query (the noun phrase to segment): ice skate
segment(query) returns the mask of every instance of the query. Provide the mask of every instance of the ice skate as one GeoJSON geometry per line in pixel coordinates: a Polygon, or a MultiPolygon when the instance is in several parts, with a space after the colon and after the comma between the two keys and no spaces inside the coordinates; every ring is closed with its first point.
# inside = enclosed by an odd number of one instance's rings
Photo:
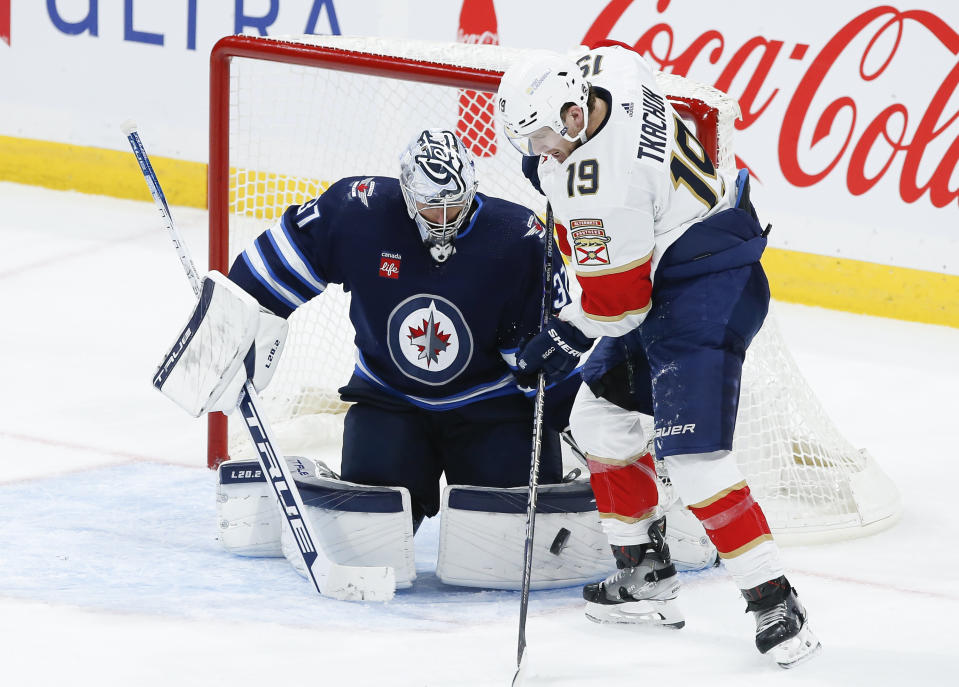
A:
{"type": "Polygon", "coordinates": [[[649,528],[653,543],[611,547],[617,563],[617,571],[601,582],[586,584],[583,589],[583,596],[587,603],[585,614],[588,619],[601,623],[641,624],[679,629],[685,625],[684,617],[676,601],[680,586],[679,579],[662,536],[665,525],[665,518],[661,518],[649,528]]]}
{"type": "Polygon", "coordinates": [[[756,620],[756,645],[760,653],[770,655],[781,668],[789,669],[814,657],[821,649],[821,644],[809,627],[807,614],[796,593],[784,576],[742,592],[747,601],[747,612],[753,612],[756,620]]]}

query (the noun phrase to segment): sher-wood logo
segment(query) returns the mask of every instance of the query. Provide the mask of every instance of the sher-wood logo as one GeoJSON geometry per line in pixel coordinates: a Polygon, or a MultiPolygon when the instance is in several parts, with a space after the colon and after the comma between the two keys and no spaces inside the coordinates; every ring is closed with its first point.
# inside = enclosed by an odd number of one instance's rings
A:
{"type": "MultiPolygon", "coordinates": [[[[673,26],[659,18],[632,43],[659,69],[694,78],[710,65],[723,65],[713,85],[738,99],[743,113],[737,129],[749,129],[776,99],[789,99],[778,127],[777,160],[784,178],[795,187],[813,186],[832,174],[844,174],[848,191],[857,196],[870,190],[893,168],[899,173],[898,194],[908,204],[924,198],[936,208],[959,204],[959,116],[954,99],[959,81],[959,33],[946,21],[928,10],[902,11],[887,5],[873,7],[850,19],[841,2],[836,7],[835,32],[820,46],[755,35],[737,48],[728,44],[721,30],[707,29],[685,47],[678,43],[673,26]],[[881,111],[869,111],[861,101],[866,89],[888,88],[880,78],[919,54],[918,64],[935,65],[916,73],[911,87],[924,88],[929,99],[910,97],[904,102],[883,103],[881,111]],[[795,86],[768,77],[783,59],[803,62],[807,69],[795,86]],[[850,62],[858,62],[858,72],[847,68],[850,62]],[[732,91],[733,83],[746,85],[732,91]]],[[[608,38],[634,0],[610,0],[587,30],[582,42],[590,46],[608,38]]],[[[669,9],[671,0],[658,0],[654,8],[660,15],[669,9]]],[[[772,170],[751,169],[759,179],[772,170]]],[[[748,161],[737,158],[737,166],[750,166],[748,161]]]]}

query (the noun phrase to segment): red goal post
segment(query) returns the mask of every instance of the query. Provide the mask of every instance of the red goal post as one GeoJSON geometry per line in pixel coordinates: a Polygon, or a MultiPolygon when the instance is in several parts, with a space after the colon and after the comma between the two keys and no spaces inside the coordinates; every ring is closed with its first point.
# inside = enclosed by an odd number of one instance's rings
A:
{"type": "MultiPolygon", "coordinates": [[[[278,38],[232,36],[219,40],[211,53],[209,182],[210,268],[226,273],[234,256],[288,206],[319,195],[330,182],[347,175],[396,175],[398,151],[418,129],[441,126],[457,130],[476,154],[480,191],[519,202],[541,213],[545,204],[519,172],[519,155],[509,146],[497,146],[489,94],[496,92],[503,69],[527,51],[497,46],[338,36],[301,36],[278,38]]],[[[894,523],[901,509],[897,491],[866,452],[855,450],[835,428],[792,361],[771,317],[747,355],[734,451],[779,540],[803,542],[856,536],[894,523]]],[[[323,433],[336,446],[339,425],[327,421],[346,410],[335,392],[352,370],[352,332],[346,314],[348,299],[331,288],[292,315],[290,337],[275,378],[264,394],[265,409],[287,454],[304,455],[314,449],[298,445],[323,433]]],[[[739,105],[715,89],[673,75],[659,74],[657,79],[677,112],[695,127],[697,137],[719,166],[733,166],[732,139],[739,105]]],[[[245,449],[231,438],[226,417],[216,412],[209,417],[208,465],[212,467],[245,449]]]]}

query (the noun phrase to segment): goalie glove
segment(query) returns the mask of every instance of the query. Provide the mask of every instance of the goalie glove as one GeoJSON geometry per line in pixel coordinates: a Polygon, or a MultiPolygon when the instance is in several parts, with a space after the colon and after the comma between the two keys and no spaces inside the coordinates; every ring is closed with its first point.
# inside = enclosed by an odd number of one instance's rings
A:
{"type": "Polygon", "coordinates": [[[200,297],[179,337],[160,363],[153,379],[154,386],[194,417],[213,411],[231,412],[236,406],[245,381],[250,378],[258,391],[264,389],[272,378],[288,331],[287,322],[264,308],[250,295],[219,272],[212,271],[202,280],[200,297]]]}
{"type": "Polygon", "coordinates": [[[594,340],[581,332],[575,326],[553,316],[540,332],[530,340],[517,356],[518,378],[522,385],[536,387],[535,381],[531,376],[542,370],[546,376],[546,381],[548,385],[565,379],[581,362],[583,357],[590,349],[594,340]]]}

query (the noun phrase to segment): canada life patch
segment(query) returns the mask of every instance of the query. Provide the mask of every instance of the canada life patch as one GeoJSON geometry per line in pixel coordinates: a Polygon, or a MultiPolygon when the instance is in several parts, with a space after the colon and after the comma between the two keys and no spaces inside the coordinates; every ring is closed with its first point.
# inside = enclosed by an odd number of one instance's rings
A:
{"type": "Polygon", "coordinates": [[[379,276],[384,278],[395,279],[399,279],[399,272],[402,258],[401,254],[388,252],[381,252],[379,268],[379,276]]]}
{"type": "Polygon", "coordinates": [[[577,264],[583,266],[602,266],[610,264],[607,245],[612,240],[604,231],[602,219],[574,219],[569,221],[569,231],[573,244],[574,252],[577,264]]]}

